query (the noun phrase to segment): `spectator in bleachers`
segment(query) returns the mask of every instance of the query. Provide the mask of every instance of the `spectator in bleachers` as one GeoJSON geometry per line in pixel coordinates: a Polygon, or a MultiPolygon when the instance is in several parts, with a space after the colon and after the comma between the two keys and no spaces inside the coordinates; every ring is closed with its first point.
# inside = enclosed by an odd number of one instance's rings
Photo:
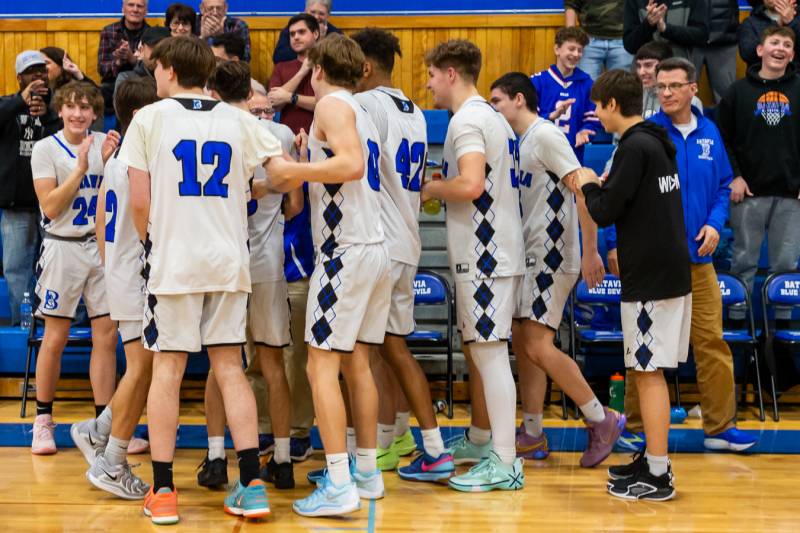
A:
{"type": "Polygon", "coordinates": [[[280,122],[288,126],[296,134],[302,129],[309,131],[316,102],[313,89],[311,85],[311,68],[307,59],[307,53],[315,45],[319,38],[319,25],[315,17],[307,13],[301,13],[292,17],[287,25],[287,30],[291,40],[291,46],[296,55],[295,59],[275,64],[269,84],[269,91],[268,95],[273,107],[281,112],[280,122]]]}
{"type": "Polygon", "coordinates": [[[228,5],[226,0],[202,0],[200,4],[200,10],[201,14],[197,22],[198,29],[200,37],[205,40],[211,45],[211,39],[216,36],[226,33],[237,33],[245,43],[244,55],[240,57],[245,62],[250,62],[250,52],[251,44],[250,40],[249,29],[245,21],[238,18],[227,16],[228,5]]]}
{"type": "Polygon", "coordinates": [[[579,20],[581,28],[588,34],[590,39],[588,45],[584,47],[583,56],[578,66],[594,80],[603,71],[617,68],[628,69],[632,63],[633,57],[624,47],[622,40],[623,34],[623,26],[624,0],[565,0],[565,27],[573,27],[579,20]]]}
{"type": "Polygon", "coordinates": [[[61,119],[49,106],[52,93],[48,88],[46,60],[44,55],[34,50],[27,50],[17,56],[15,66],[19,88],[18,92],[0,98],[0,210],[0,233],[2,237],[2,252],[3,270],[8,286],[12,325],[20,324],[20,305],[26,290],[33,297],[33,269],[40,240],[38,202],[34,191],[30,159],[33,147],[37,141],[54,133],[61,128],[61,119]]]}
{"type": "MultiPolygon", "coordinates": [[[[663,110],[648,119],[666,129],[677,151],[676,157],[691,268],[692,293],[690,339],[695,359],[706,449],[742,451],[753,446],[758,440],[738,430],[735,423],[736,407],[732,352],[723,338],[722,323],[722,299],[711,257],[720,240],[720,233],[728,216],[730,185],[733,174],[720,134],[715,124],[692,105],[698,87],[695,67],[685,58],[669,58],[658,64],[656,90],[663,110]]],[[[625,411],[628,418],[627,429],[632,433],[644,431],[638,407],[637,387],[631,385],[636,373],[628,372],[626,387],[625,411]]]]}
{"type": "Polygon", "coordinates": [[[566,136],[580,162],[583,163],[584,147],[598,131],[603,131],[595,112],[595,107],[589,98],[593,82],[592,78],[578,67],[584,48],[589,42],[589,36],[580,28],[572,27],[559,29],[555,36],[555,47],[556,63],[550,66],[547,70],[534,74],[531,79],[539,97],[539,115],[553,122],[566,136]]]}
{"type": "Polygon", "coordinates": [[[122,72],[132,70],[137,63],[136,53],[143,33],[149,26],[145,20],[147,12],[147,0],[123,0],[122,9],[122,18],[118,21],[104,27],[101,32],[98,50],[98,72],[101,78],[101,89],[105,104],[105,115],[113,115],[113,93],[117,76],[122,72]]]}
{"type": "Polygon", "coordinates": [[[260,119],[267,120],[273,120],[275,112],[265,92],[253,88],[253,93],[247,102],[250,113],[260,119]]]}
{"type": "MultiPolygon", "coordinates": [[[[749,67],[762,61],[757,51],[762,32],[770,26],[782,26],[790,28],[796,35],[800,35],[800,19],[797,12],[796,2],[792,0],[764,0],[755,4],[750,14],[741,24],[738,31],[739,52],[742,59],[749,67]]],[[[795,62],[800,61],[800,43],[795,41],[795,62]]]]}
{"type": "Polygon", "coordinates": [[[672,47],[674,56],[690,58],[691,47],[706,45],[708,38],[708,0],[659,1],[649,0],[626,0],[624,15],[624,33],[623,40],[625,49],[634,55],[641,46],[653,40],[667,41],[672,47]]]}
{"type": "Polygon", "coordinates": [[[170,29],[172,37],[193,35],[197,33],[197,15],[194,9],[186,4],[178,3],[174,3],[168,6],[165,15],[165,26],[170,29]]]}
{"type": "MultiPolygon", "coordinates": [[[[339,33],[343,33],[328,20],[332,7],[332,0],[306,0],[305,8],[304,12],[310,14],[317,20],[319,27],[319,38],[322,39],[328,34],[339,33]]],[[[296,59],[297,54],[291,45],[288,26],[281,31],[273,55],[273,63],[276,64],[296,59]]]]}
{"type": "MultiPolygon", "coordinates": [[[[800,106],[800,77],[793,62],[797,37],[791,28],[784,26],[772,26],[763,31],[757,50],[761,63],[749,66],[746,78],[734,82],[718,107],[718,122],[729,154],[735,177],[731,185],[731,225],[734,236],[731,270],[743,278],[748,288],[752,290],[765,231],[768,235],[769,271],[796,269],[800,253],[800,131],[800,122],[796,117],[800,106]]],[[[789,310],[776,312],[776,320],[789,320],[791,315],[789,310]]],[[[789,326],[781,323],[778,328],[789,326]]]]}
{"type": "Polygon", "coordinates": [[[722,96],[730,85],[736,79],[737,45],[737,32],[739,25],[739,11],[738,0],[707,0],[709,4],[708,13],[708,37],[705,44],[693,47],[691,51],[691,57],[697,72],[698,80],[705,64],[707,70],[708,78],[713,94],[715,103],[719,103],[722,96]]]}
{"type": "Polygon", "coordinates": [[[245,49],[245,42],[238,33],[224,33],[211,38],[211,49],[218,61],[222,60],[227,61],[240,61],[244,57],[245,49]]]}
{"type": "Polygon", "coordinates": [[[121,83],[126,80],[141,77],[145,77],[154,78],[155,64],[150,61],[151,52],[159,42],[171,36],[169,28],[157,26],[147,28],[143,34],[137,50],[137,57],[139,58],[135,67],[131,70],[121,73],[117,78],[114,89],[114,94],[121,83]]]}
{"type": "Polygon", "coordinates": [[[71,59],[64,49],[56,47],[46,47],[39,50],[45,57],[47,64],[48,84],[51,91],[54,91],[69,82],[74,80],[79,81],[86,81],[95,85],[94,81],[87,77],[71,59]]]}

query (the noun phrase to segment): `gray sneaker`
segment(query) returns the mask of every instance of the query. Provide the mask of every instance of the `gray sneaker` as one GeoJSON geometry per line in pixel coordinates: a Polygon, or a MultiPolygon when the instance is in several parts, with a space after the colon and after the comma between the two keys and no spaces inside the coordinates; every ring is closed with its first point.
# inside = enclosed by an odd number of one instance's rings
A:
{"type": "Polygon", "coordinates": [[[621,414],[614,410],[606,407],[604,410],[606,415],[603,422],[593,424],[586,422],[587,427],[588,439],[587,448],[580,460],[580,465],[586,468],[593,467],[603,462],[610,454],[613,448],[625,426],[626,420],[625,415],[621,414]]]}
{"type": "Polygon", "coordinates": [[[464,435],[457,438],[449,443],[449,447],[446,452],[452,455],[455,465],[472,464],[477,464],[487,457],[492,449],[492,440],[483,445],[478,445],[474,444],[468,439],[468,430],[464,435]]]}
{"type": "Polygon", "coordinates": [[[88,464],[92,466],[98,456],[102,454],[107,444],[108,440],[108,436],[103,436],[97,431],[96,424],[96,420],[93,418],[72,424],[70,430],[70,434],[74,443],[82,453],[88,464]]]}
{"type": "Polygon", "coordinates": [[[86,472],[86,477],[95,487],[115,495],[123,499],[132,500],[137,500],[144,499],[150,488],[148,484],[132,473],[130,465],[126,462],[120,465],[110,466],[101,453],[96,459],[94,463],[86,472]]]}

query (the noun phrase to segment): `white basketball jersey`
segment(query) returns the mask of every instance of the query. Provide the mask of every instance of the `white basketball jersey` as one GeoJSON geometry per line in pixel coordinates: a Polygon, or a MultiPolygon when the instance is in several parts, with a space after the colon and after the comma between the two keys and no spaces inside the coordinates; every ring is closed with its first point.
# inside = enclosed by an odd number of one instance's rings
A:
{"type": "Polygon", "coordinates": [[[551,272],[580,273],[580,253],[577,210],[574,195],[561,179],[581,166],[565,135],[553,123],[539,117],[519,139],[520,166],[519,181],[522,207],[523,233],[525,241],[527,262],[542,268],[548,268],[551,272]]]}
{"type": "Polygon", "coordinates": [[[481,279],[521,275],[524,271],[524,249],[521,225],[519,192],[517,188],[516,175],[518,164],[515,135],[505,118],[497,112],[479,95],[468,99],[453,116],[449,124],[443,151],[443,178],[451,179],[459,174],[458,159],[468,153],[481,152],[486,157],[484,192],[473,201],[447,203],[446,220],[450,269],[457,280],[481,279]]]}
{"type": "Polygon", "coordinates": [[[105,273],[106,291],[112,320],[142,320],[144,305],[144,281],[142,274],[144,249],[134,225],[130,209],[130,190],[127,172],[129,168],[115,155],[106,163],[104,176],[105,190],[105,273]]]}
{"type": "MultiPolygon", "coordinates": [[[[77,193],[66,209],[54,219],[49,219],[41,210],[41,226],[44,231],[57,236],[71,238],[86,236],[95,232],[95,219],[98,193],[103,177],[103,165],[101,147],[105,139],[105,134],[92,132],[93,139],[88,155],[89,167],[79,186],[77,193]]],[[[79,145],[70,144],[64,136],[62,130],[37,142],[32,150],[31,165],[33,179],[55,178],[58,185],[63,185],[76,166],[79,145]]]]}
{"type": "MultiPolygon", "coordinates": [[[[309,183],[309,193],[311,208],[312,233],[315,249],[328,257],[332,257],[337,250],[356,244],[376,244],[384,241],[384,234],[379,215],[380,211],[380,180],[379,171],[380,149],[380,138],[376,129],[366,112],[348,91],[340,90],[325,96],[337,98],[347,103],[353,110],[356,116],[356,126],[362,145],[362,151],[365,162],[365,171],[361,179],[338,184],[309,183]]],[[[312,123],[309,145],[310,158],[312,162],[323,160],[334,155],[328,145],[315,137],[315,129],[312,123]]]]}
{"type": "Polygon", "coordinates": [[[420,206],[420,187],[424,179],[427,156],[427,128],[423,112],[399,90],[394,88],[379,87],[353,96],[364,107],[378,130],[381,141],[380,173],[381,177],[381,215],[390,259],[417,267],[421,251],[418,221],[420,206]]]}
{"type": "Polygon", "coordinates": [[[281,144],[248,113],[227,104],[194,94],[183,94],[146,106],[136,114],[124,139],[119,157],[129,167],[149,171],[151,199],[145,253],[145,277],[148,292],[155,294],[178,294],[250,291],[247,209],[249,194],[249,180],[255,169],[271,156],[281,156],[281,144]]]}
{"type": "MultiPolygon", "coordinates": [[[[284,279],[283,216],[281,212],[283,193],[270,193],[257,200],[252,199],[248,203],[248,226],[250,253],[250,266],[251,280],[253,284],[280,280],[284,279]]],[[[293,151],[294,136],[292,132],[287,126],[271,121],[259,120],[260,125],[275,136],[280,142],[284,152],[289,153],[293,151]]],[[[255,168],[254,180],[266,180],[266,170],[260,165],[255,168]]]]}

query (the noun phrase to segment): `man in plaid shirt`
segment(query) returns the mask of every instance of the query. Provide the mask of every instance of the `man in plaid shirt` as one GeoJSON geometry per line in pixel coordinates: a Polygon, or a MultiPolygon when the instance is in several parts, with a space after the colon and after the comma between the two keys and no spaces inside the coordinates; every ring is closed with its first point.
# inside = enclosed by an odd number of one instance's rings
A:
{"type": "Polygon", "coordinates": [[[250,42],[249,29],[247,25],[243,20],[233,17],[227,16],[228,3],[224,0],[202,0],[200,6],[201,15],[197,25],[200,37],[206,40],[210,46],[212,37],[225,33],[234,33],[244,40],[245,44],[245,51],[242,60],[248,62],[250,61],[250,42]]]}
{"type": "Polygon", "coordinates": [[[144,31],[148,26],[145,17],[147,13],[147,0],[124,0],[121,20],[104,27],[101,31],[98,53],[98,71],[101,77],[101,89],[105,102],[106,114],[113,114],[113,91],[116,78],[120,72],[131,70],[136,65],[138,60],[135,54],[144,31]]]}

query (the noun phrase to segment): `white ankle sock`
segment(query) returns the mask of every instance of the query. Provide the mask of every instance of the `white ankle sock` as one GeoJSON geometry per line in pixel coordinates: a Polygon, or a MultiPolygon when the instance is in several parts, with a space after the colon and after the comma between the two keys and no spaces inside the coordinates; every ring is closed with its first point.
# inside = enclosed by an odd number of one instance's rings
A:
{"type": "Polygon", "coordinates": [[[580,409],[587,421],[591,423],[602,423],[605,419],[605,412],[602,405],[596,397],[589,402],[583,405],[579,406],[580,409]]]}
{"type": "Polygon", "coordinates": [[[504,340],[494,342],[476,343],[470,344],[470,352],[474,363],[479,371],[485,393],[485,400],[491,426],[491,433],[494,451],[505,464],[513,464],[516,458],[515,443],[516,401],[516,389],[510,365],[507,344],[504,340]]]}
{"type": "Polygon", "coordinates": [[[440,430],[438,427],[426,430],[422,428],[421,432],[423,441],[423,448],[428,455],[434,458],[438,458],[444,451],[444,446],[440,430]]]}
{"type": "Polygon", "coordinates": [[[347,427],[346,432],[346,443],[347,451],[350,455],[354,455],[356,450],[356,433],[354,427],[347,427]]]}
{"type": "Polygon", "coordinates": [[[361,473],[366,474],[372,474],[377,468],[377,453],[376,449],[357,448],[356,453],[356,470],[361,473]]]}
{"type": "Polygon", "coordinates": [[[645,457],[647,461],[650,473],[654,476],[660,476],[668,472],[669,465],[669,461],[668,456],[653,456],[646,452],[645,457]]]}
{"type": "Polygon", "coordinates": [[[484,429],[476,427],[471,425],[467,433],[467,437],[470,442],[478,446],[481,446],[486,444],[490,441],[492,433],[491,430],[484,429]]]}
{"type": "Polygon", "coordinates": [[[326,454],[326,464],[329,476],[333,484],[338,487],[349,484],[351,480],[350,475],[348,453],[338,453],[336,454],[326,454]]]}
{"type": "Polygon", "coordinates": [[[104,451],[104,457],[106,461],[110,466],[122,465],[126,460],[129,441],[127,440],[118,439],[112,436],[109,436],[108,442],[104,451]]]}
{"type": "Polygon", "coordinates": [[[208,454],[209,460],[222,459],[226,457],[225,451],[224,436],[215,436],[208,438],[208,454]]]}
{"type": "Polygon", "coordinates": [[[398,438],[403,436],[409,429],[409,424],[410,412],[397,412],[396,414],[394,428],[394,437],[398,438]]]}
{"type": "Polygon", "coordinates": [[[291,461],[290,452],[290,440],[289,436],[284,438],[275,438],[275,444],[274,453],[273,457],[276,463],[282,464],[283,463],[287,463],[291,461]]]}
{"type": "Polygon", "coordinates": [[[104,437],[108,437],[111,433],[112,417],[112,413],[110,405],[107,405],[104,409],[96,419],[96,429],[99,434],[104,437]]]}
{"type": "Polygon", "coordinates": [[[394,424],[390,425],[378,423],[378,447],[384,449],[388,449],[391,445],[394,439],[395,435],[395,428],[394,424]]]}
{"type": "Polygon", "coordinates": [[[540,437],[543,431],[543,413],[523,413],[523,422],[526,433],[531,436],[536,438],[540,437]]]}

